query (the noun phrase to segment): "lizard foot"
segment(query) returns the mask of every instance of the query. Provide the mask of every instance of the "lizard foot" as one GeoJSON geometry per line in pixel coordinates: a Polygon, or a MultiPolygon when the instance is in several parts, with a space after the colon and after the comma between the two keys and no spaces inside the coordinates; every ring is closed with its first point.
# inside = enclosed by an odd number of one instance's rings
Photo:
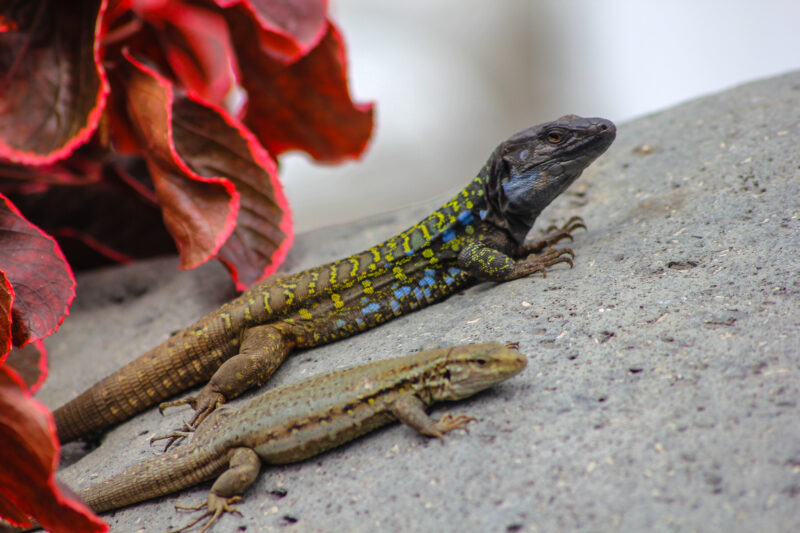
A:
{"type": "Polygon", "coordinates": [[[438,434],[433,435],[441,439],[442,439],[444,434],[457,429],[463,429],[468,433],[467,423],[478,420],[473,417],[463,414],[454,416],[446,412],[436,424],[436,429],[438,434]]]}
{"type": "Polygon", "coordinates": [[[191,396],[175,401],[161,403],[159,406],[159,411],[162,415],[166,408],[184,405],[188,405],[195,409],[195,413],[188,422],[184,421],[184,428],[171,434],[155,438],[155,440],[169,439],[165,446],[164,451],[168,449],[176,442],[186,437],[184,433],[194,431],[197,426],[207,418],[215,409],[223,405],[225,401],[225,397],[222,393],[212,390],[210,383],[200,391],[197,395],[191,396]]]}
{"type": "Polygon", "coordinates": [[[188,422],[184,421],[183,429],[174,431],[168,434],[155,436],[151,437],[150,442],[151,447],[157,441],[169,439],[163,450],[165,452],[174,444],[190,436],[194,432],[196,428],[190,425],[188,422]]]}
{"type": "Polygon", "coordinates": [[[230,498],[221,497],[211,492],[208,496],[207,501],[196,506],[175,506],[175,510],[188,511],[194,511],[201,510],[205,508],[205,512],[195,519],[178,529],[170,530],[169,533],[178,533],[186,530],[192,527],[207,517],[211,517],[198,533],[203,533],[209,529],[214,522],[216,522],[223,513],[228,512],[242,516],[242,513],[236,508],[231,506],[230,504],[243,501],[240,496],[234,496],[230,498]]]}
{"type": "Polygon", "coordinates": [[[555,244],[564,239],[574,240],[571,233],[580,228],[587,229],[585,223],[581,217],[573,216],[564,224],[560,227],[552,225],[544,230],[545,235],[539,240],[524,246],[529,252],[538,252],[555,244]]]}
{"type": "Polygon", "coordinates": [[[226,399],[222,393],[212,390],[208,384],[196,395],[187,397],[179,400],[168,402],[164,402],[159,405],[159,412],[163,415],[165,408],[187,405],[191,406],[196,412],[187,424],[194,429],[213,412],[218,407],[224,404],[226,399]]]}
{"type": "Polygon", "coordinates": [[[574,252],[569,248],[558,249],[554,248],[547,248],[540,254],[531,254],[526,258],[517,262],[517,276],[527,276],[536,272],[541,272],[543,277],[546,277],[546,268],[559,263],[568,263],[572,269],[573,264],[574,252]]]}
{"type": "Polygon", "coordinates": [[[468,433],[467,424],[476,421],[477,419],[468,415],[458,415],[454,416],[449,413],[444,413],[436,424],[436,431],[431,435],[434,437],[438,437],[444,444],[444,434],[452,431],[455,429],[462,429],[468,433]]]}

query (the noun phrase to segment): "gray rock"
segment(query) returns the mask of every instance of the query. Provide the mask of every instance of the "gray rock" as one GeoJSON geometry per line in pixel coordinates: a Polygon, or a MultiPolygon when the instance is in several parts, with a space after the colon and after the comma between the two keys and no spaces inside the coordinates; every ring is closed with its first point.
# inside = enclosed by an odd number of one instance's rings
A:
{"type": "MultiPolygon", "coordinates": [[[[299,465],[265,467],[240,506],[244,516],[224,516],[215,530],[282,531],[800,531],[800,189],[800,72],[739,87],[620,125],[617,142],[540,220],[541,227],[576,214],[586,219],[590,231],[575,235],[576,267],[555,266],[546,277],[536,276],[501,285],[483,284],[367,333],[291,357],[267,386],[278,386],[338,367],[406,353],[423,346],[493,340],[518,342],[532,363],[523,374],[471,400],[434,410],[464,412],[477,417],[468,435],[457,431],[441,445],[397,424],[299,465]]],[[[64,326],[49,341],[52,374],[38,398],[56,406],[234,294],[224,269],[215,264],[179,275],[171,258],[79,276],[79,295],[64,326]]],[[[173,429],[189,412],[175,408],[162,418],[154,409],[107,433],[100,447],[87,454],[80,443],[65,446],[62,478],[81,487],[157,452],[148,446],[149,436],[173,429]]],[[[364,248],[418,220],[432,205],[300,236],[285,268],[302,269],[364,248]]],[[[106,515],[114,531],[160,531],[188,520],[172,507],[199,503],[207,495],[207,485],[106,515]]]]}

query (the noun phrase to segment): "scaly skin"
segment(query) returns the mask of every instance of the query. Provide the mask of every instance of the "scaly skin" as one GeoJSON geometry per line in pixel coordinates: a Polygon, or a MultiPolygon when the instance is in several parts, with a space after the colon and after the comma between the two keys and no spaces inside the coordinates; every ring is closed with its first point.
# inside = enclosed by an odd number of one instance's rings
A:
{"type": "Polygon", "coordinates": [[[257,477],[261,463],[282,464],[300,461],[342,444],[395,420],[399,420],[426,436],[442,438],[445,433],[465,426],[473,417],[446,414],[438,421],[431,419],[424,410],[434,402],[463,399],[513,376],[525,368],[528,360],[511,345],[489,343],[434,349],[337,371],[262,393],[239,409],[220,409],[201,424],[189,444],[133,465],[124,471],[81,492],[80,498],[95,511],[101,512],[172,493],[216,477],[206,502],[192,509],[204,509],[205,513],[182,528],[188,528],[208,516],[203,532],[225,512],[239,512],[231,506],[257,477]]]}
{"type": "Polygon", "coordinates": [[[524,241],[538,214],[579,176],[613,141],[616,129],[610,121],[569,116],[523,130],[499,145],[475,179],[437,211],[399,235],[353,256],[276,280],[265,280],[96,384],[54,412],[58,433],[62,443],[97,433],[198,384],[208,382],[196,395],[161,407],[188,403],[197,411],[189,424],[194,427],[218,406],[251,387],[265,383],[290,352],[344,338],[440,300],[469,285],[483,280],[506,281],[523,277],[560,262],[572,264],[572,250],[550,248],[584,223],[576,218],[535,244],[524,241]]]}

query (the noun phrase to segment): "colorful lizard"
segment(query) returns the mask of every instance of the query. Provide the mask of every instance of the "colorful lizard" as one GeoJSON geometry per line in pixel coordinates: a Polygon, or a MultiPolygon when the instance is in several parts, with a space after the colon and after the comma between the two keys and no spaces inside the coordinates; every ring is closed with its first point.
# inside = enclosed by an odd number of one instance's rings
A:
{"type": "Polygon", "coordinates": [[[221,404],[269,378],[290,352],[344,338],[438,301],[471,284],[484,280],[505,281],[520,278],[561,262],[572,264],[573,251],[550,247],[584,224],[576,217],[535,244],[524,240],[540,212],[578,177],[584,169],[611,145],[617,130],[609,120],[568,115],[524,130],[499,144],[477,176],[451,200],[417,224],[378,245],[350,257],[278,279],[262,282],[105,378],[54,412],[56,426],[62,443],[97,433],[200,383],[207,383],[196,395],[160,407],[189,404],[197,411],[187,425],[194,427],[221,404]]]}

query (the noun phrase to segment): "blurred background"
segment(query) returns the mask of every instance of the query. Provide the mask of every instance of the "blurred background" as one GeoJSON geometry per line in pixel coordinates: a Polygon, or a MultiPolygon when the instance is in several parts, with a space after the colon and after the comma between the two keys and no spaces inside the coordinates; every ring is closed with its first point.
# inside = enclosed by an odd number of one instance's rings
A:
{"type": "Polygon", "coordinates": [[[800,0],[730,0],[723,2],[684,0],[654,3],[637,0],[408,0],[402,1],[332,0],[331,11],[347,42],[351,91],[356,101],[376,101],[376,127],[370,147],[361,161],[328,167],[312,164],[304,156],[292,154],[283,158],[281,176],[293,210],[297,232],[357,219],[447,195],[461,188],[475,175],[497,143],[522,128],[569,113],[610,118],[618,123],[745,82],[800,68],[800,0]]]}

